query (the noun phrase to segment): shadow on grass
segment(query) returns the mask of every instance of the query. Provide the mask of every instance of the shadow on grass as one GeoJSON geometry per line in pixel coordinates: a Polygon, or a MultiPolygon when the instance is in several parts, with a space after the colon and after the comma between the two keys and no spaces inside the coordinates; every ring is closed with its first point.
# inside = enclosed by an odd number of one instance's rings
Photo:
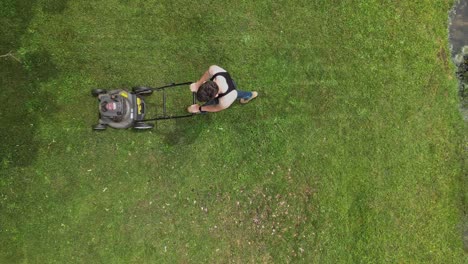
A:
{"type": "Polygon", "coordinates": [[[58,110],[53,102],[55,98],[51,95],[40,91],[39,87],[41,82],[44,82],[55,76],[58,72],[55,66],[50,62],[50,55],[46,52],[39,52],[28,55],[24,63],[26,67],[14,61],[4,61],[0,64],[4,66],[0,72],[1,80],[1,84],[3,91],[0,101],[3,107],[6,111],[2,114],[2,122],[5,128],[0,131],[1,138],[4,139],[5,144],[0,153],[0,158],[4,165],[16,167],[19,166],[27,166],[33,162],[37,153],[39,142],[35,141],[35,136],[38,125],[38,121],[39,117],[49,115],[58,110]]]}
{"type": "MultiPolygon", "coordinates": [[[[5,54],[10,51],[17,49],[19,46],[21,38],[20,36],[25,32],[33,16],[33,12],[32,8],[34,7],[37,0],[2,0],[2,8],[0,9],[0,13],[2,24],[0,28],[0,35],[2,36],[0,39],[0,53],[5,54]]],[[[4,69],[3,65],[3,61],[0,61],[2,64],[2,69],[4,69]]]]}
{"type": "Polygon", "coordinates": [[[45,1],[43,5],[43,10],[48,13],[53,14],[59,14],[64,12],[64,11],[68,6],[68,4],[69,0],[47,0],[49,1],[45,1]]]}
{"type": "Polygon", "coordinates": [[[212,122],[212,116],[208,114],[204,115],[185,118],[176,119],[172,122],[175,122],[174,128],[169,131],[166,129],[164,127],[168,121],[161,121],[156,124],[155,128],[155,132],[162,136],[164,140],[165,144],[170,146],[183,145],[189,145],[195,142],[199,136],[202,131],[207,130],[212,122]]]}
{"type": "MultiPolygon", "coordinates": [[[[18,174],[8,175],[8,168],[29,166],[36,158],[40,143],[36,138],[39,120],[41,116],[49,115],[56,110],[53,97],[49,94],[40,91],[40,83],[46,81],[58,74],[57,69],[50,59],[50,53],[43,51],[42,52],[32,53],[19,61],[16,55],[12,56],[4,56],[0,58],[0,104],[3,108],[0,112],[0,120],[2,127],[0,134],[2,145],[0,149],[0,173],[0,186],[5,186],[5,191],[10,181],[17,181],[21,179],[10,179],[18,174]]],[[[0,15],[2,23],[0,30],[0,55],[9,54],[15,54],[20,47],[22,36],[26,31],[31,20],[34,16],[33,9],[37,1],[33,0],[2,0],[0,15]]],[[[6,233],[0,240],[0,247],[7,250],[0,251],[0,258],[3,263],[14,263],[22,261],[25,255],[23,248],[21,237],[18,232],[6,233]]],[[[3,210],[5,219],[11,218],[16,220],[7,221],[7,223],[15,223],[13,228],[20,228],[20,215],[15,214],[18,208],[14,203],[7,201],[1,205],[3,210]],[[2,207],[6,203],[8,207],[2,207]]]]}
{"type": "MultiPolygon", "coordinates": [[[[12,57],[7,56],[0,58],[0,103],[2,107],[0,118],[2,125],[0,133],[3,143],[0,153],[1,168],[29,166],[36,158],[39,143],[35,139],[39,117],[43,115],[49,115],[56,110],[56,106],[51,102],[55,101],[52,96],[40,91],[40,83],[44,82],[57,75],[57,68],[51,61],[49,52],[43,51],[27,54],[21,63],[12,57]]],[[[25,32],[33,16],[33,8],[37,1],[5,0],[0,11],[2,18],[2,26],[0,30],[0,54],[16,51],[19,47],[21,37],[25,32]]]]}
{"type": "Polygon", "coordinates": [[[0,131],[0,136],[4,142],[0,152],[0,160],[2,163],[2,167],[22,167],[27,166],[34,162],[40,142],[35,139],[38,123],[40,117],[49,115],[57,110],[53,95],[40,91],[40,84],[57,75],[58,71],[54,64],[51,62],[49,53],[44,51],[28,54],[22,64],[10,59],[4,58],[0,63],[0,85],[2,88],[2,92],[0,96],[0,103],[3,110],[1,114],[2,129],[0,131]]]}

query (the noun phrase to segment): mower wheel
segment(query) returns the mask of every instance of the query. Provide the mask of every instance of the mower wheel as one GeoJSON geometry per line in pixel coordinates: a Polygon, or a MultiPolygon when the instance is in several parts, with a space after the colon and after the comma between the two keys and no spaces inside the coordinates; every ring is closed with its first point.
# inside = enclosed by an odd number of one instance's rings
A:
{"type": "Polygon", "coordinates": [[[107,127],[106,125],[102,124],[98,124],[94,126],[93,125],[93,130],[96,131],[101,131],[106,129],[107,127]]]}
{"type": "Polygon", "coordinates": [[[101,94],[103,94],[107,92],[107,90],[103,89],[93,89],[91,92],[92,96],[97,97],[101,94]]]}
{"type": "Polygon", "coordinates": [[[147,124],[142,122],[138,122],[134,124],[133,128],[139,130],[144,130],[151,129],[155,126],[152,124],[147,124]]]}
{"type": "Polygon", "coordinates": [[[151,95],[153,92],[154,91],[150,88],[146,87],[133,87],[132,90],[135,94],[139,95],[148,96],[146,95],[151,95]]]}

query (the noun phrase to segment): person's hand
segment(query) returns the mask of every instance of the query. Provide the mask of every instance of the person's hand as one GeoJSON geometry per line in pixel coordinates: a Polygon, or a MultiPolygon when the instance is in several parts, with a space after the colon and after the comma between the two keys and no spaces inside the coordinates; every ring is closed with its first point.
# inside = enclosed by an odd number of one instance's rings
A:
{"type": "Polygon", "coordinates": [[[190,86],[190,90],[193,92],[197,92],[198,88],[197,84],[196,83],[192,83],[190,86]]]}
{"type": "Polygon", "coordinates": [[[191,113],[197,113],[201,112],[199,110],[199,106],[198,104],[194,104],[190,106],[187,109],[188,112],[191,113]]]}

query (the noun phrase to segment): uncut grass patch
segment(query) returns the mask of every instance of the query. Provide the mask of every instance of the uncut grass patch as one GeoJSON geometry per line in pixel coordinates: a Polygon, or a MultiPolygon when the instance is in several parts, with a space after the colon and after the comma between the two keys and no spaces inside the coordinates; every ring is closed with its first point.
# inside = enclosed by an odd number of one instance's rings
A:
{"type": "MultiPolygon", "coordinates": [[[[453,67],[448,60],[446,15],[452,4],[444,1],[414,3],[410,1],[391,2],[361,1],[335,3],[331,1],[257,2],[227,1],[223,5],[178,1],[42,1],[32,3],[3,1],[1,11],[9,32],[0,47],[5,54],[12,49],[22,62],[1,58],[2,118],[8,129],[1,130],[6,142],[1,151],[0,206],[0,261],[5,262],[109,262],[113,263],[194,262],[317,262],[322,263],[377,262],[459,263],[465,260],[461,239],[463,178],[461,155],[464,128],[457,109],[456,83],[453,67]],[[247,105],[236,104],[224,112],[185,119],[159,122],[153,130],[144,133],[109,129],[101,134],[90,130],[97,118],[96,99],[89,95],[92,88],[124,88],[138,85],[154,87],[168,83],[196,80],[211,64],[218,64],[230,71],[240,89],[259,91],[260,96],[247,105]]],[[[168,112],[182,113],[191,102],[189,87],[171,90],[168,112]]],[[[160,98],[155,94],[147,99],[156,109],[160,98]]]]}

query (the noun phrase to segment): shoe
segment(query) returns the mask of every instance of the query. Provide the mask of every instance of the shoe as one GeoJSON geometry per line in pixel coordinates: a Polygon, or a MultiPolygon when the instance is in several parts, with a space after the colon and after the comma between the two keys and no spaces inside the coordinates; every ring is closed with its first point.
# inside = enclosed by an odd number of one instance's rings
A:
{"type": "Polygon", "coordinates": [[[240,99],[240,103],[242,104],[246,104],[247,103],[251,100],[257,97],[258,95],[258,94],[255,90],[254,92],[253,90],[252,95],[249,99],[240,99]]]}

